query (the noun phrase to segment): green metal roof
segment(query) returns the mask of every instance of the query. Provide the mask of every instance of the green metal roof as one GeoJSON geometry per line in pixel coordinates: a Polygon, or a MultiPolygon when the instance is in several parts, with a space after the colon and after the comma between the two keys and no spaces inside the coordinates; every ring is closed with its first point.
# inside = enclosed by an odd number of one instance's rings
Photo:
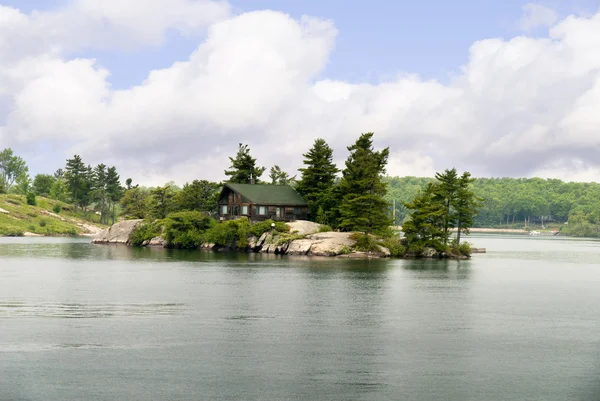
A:
{"type": "Polygon", "coordinates": [[[244,184],[227,183],[226,186],[239,193],[251,202],[256,204],[273,205],[284,205],[303,206],[308,204],[291,186],[285,185],[244,184]]]}

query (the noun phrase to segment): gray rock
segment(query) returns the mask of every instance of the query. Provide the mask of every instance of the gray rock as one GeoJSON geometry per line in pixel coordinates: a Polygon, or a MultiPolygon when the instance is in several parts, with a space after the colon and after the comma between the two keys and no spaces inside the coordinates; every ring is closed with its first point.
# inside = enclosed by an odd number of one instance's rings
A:
{"type": "Polygon", "coordinates": [[[293,222],[287,223],[290,228],[290,232],[292,233],[296,232],[297,234],[304,235],[312,234],[318,232],[321,226],[320,224],[304,220],[298,220],[293,222]]]}
{"type": "Polygon", "coordinates": [[[355,243],[355,241],[349,237],[353,234],[352,233],[338,232],[324,232],[326,233],[321,233],[309,235],[307,239],[313,242],[308,254],[316,256],[335,256],[344,253],[344,251],[352,247],[355,243]]]}
{"type": "Polygon", "coordinates": [[[424,258],[434,258],[439,256],[438,252],[435,249],[431,248],[425,248],[423,251],[421,256],[424,258]]]}
{"type": "Polygon", "coordinates": [[[130,235],[144,220],[138,219],[136,220],[127,220],[119,222],[115,224],[109,228],[104,230],[95,237],[92,241],[92,243],[97,244],[128,244],[130,235]]]}
{"type": "Polygon", "coordinates": [[[167,246],[167,241],[161,236],[157,236],[159,237],[155,237],[150,240],[148,246],[153,247],[163,247],[163,248],[167,246]]]}
{"type": "Polygon", "coordinates": [[[309,252],[313,243],[312,240],[306,239],[300,239],[291,241],[287,249],[287,255],[307,255],[309,252]]]}

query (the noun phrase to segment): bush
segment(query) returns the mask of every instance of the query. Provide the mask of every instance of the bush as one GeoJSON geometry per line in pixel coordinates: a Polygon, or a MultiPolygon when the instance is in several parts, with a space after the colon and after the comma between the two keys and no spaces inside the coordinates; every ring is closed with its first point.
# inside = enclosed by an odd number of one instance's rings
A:
{"type": "Polygon", "coordinates": [[[54,205],[52,209],[55,214],[59,214],[60,213],[62,209],[60,205],[58,203],[54,204],[54,205]]]}
{"type": "Polygon", "coordinates": [[[354,233],[349,237],[355,241],[354,249],[361,252],[377,252],[380,250],[377,242],[374,237],[368,234],[358,233],[354,233]]]}
{"type": "Polygon", "coordinates": [[[381,245],[386,248],[389,249],[392,257],[401,257],[405,256],[407,250],[405,246],[403,245],[399,236],[390,237],[381,242],[381,245]]]}
{"type": "Polygon", "coordinates": [[[161,234],[162,229],[160,225],[156,222],[144,222],[136,227],[130,235],[129,240],[130,245],[135,246],[141,246],[145,240],[149,240],[161,234]]]}
{"type": "Polygon", "coordinates": [[[249,234],[255,235],[252,231],[252,226],[247,218],[242,218],[235,220],[231,220],[217,223],[205,233],[205,240],[218,246],[227,247],[234,249],[242,249],[248,247],[248,238],[249,234]]]}
{"type": "Polygon", "coordinates": [[[169,214],[163,221],[164,225],[164,237],[169,247],[186,249],[197,248],[204,242],[205,232],[215,224],[214,220],[199,211],[183,211],[169,214]]]}
{"type": "Polygon", "coordinates": [[[270,219],[262,222],[255,223],[251,225],[249,230],[250,234],[255,235],[253,236],[259,237],[266,232],[271,231],[272,227],[271,224],[274,224],[274,231],[281,233],[289,232],[290,228],[285,222],[275,221],[270,219]]]}
{"type": "Polygon", "coordinates": [[[472,251],[471,244],[467,242],[464,242],[459,245],[458,250],[460,254],[468,257],[471,256],[472,251]]]}
{"type": "Polygon", "coordinates": [[[41,227],[45,227],[47,224],[46,220],[43,219],[39,221],[39,226],[41,227]]]}
{"type": "Polygon", "coordinates": [[[285,233],[280,235],[276,242],[275,241],[275,246],[280,246],[284,244],[289,243],[295,240],[304,239],[306,238],[306,235],[298,234],[297,232],[292,234],[287,234],[285,233]]]}
{"type": "Polygon", "coordinates": [[[321,224],[318,230],[319,233],[328,232],[334,231],[330,225],[323,224],[322,226],[321,224]]]}
{"type": "Polygon", "coordinates": [[[34,193],[30,192],[26,194],[26,201],[28,205],[35,206],[36,204],[36,196],[34,193]]]}

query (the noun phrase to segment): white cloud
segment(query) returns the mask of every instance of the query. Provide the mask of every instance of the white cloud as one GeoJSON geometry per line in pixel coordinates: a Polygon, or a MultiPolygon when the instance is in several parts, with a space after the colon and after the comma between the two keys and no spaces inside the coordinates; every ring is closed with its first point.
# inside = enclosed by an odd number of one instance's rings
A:
{"type": "Polygon", "coordinates": [[[568,17],[551,27],[548,38],[517,37],[510,40],[488,39],[472,44],[469,61],[450,84],[424,80],[415,75],[401,74],[381,84],[353,84],[332,79],[316,80],[324,68],[335,44],[336,30],[332,22],[308,17],[298,20],[274,11],[253,12],[223,19],[219,12],[190,29],[196,20],[187,18],[197,7],[226,7],[220,4],[180,0],[173,11],[157,1],[156,6],[166,18],[150,10],[147,21],[139,23],[133,1],[120,8],[117,2],[79,1],[42,17],[0,8],[0,56],[10,61],[0,65],[0,146],[26,146],[59,141],[63,148],[44,157],[47,163],[62,163],[66,157],[79,152],[87,162],[113,164],[140,183],[158,184],[170,180],[182,182],[196,178],[219,179],[240,142],[248,143],[261,165],[278,164],[293,175],[301,164],[301,156],[318,136],[326,139],[335,150],[335,158],[341,165],[347,154],[346,149],[362,132],[375,131],[376,147],[391,146],[389,174],[426,176],[450,166],[469,170],[475,175],[506,175],[559,174],[564,178],[600,179],[600,137],[596,132],[600,100],[600,14],[588,18],[568,17]],[[72,59],[63,50],[71,46],[99,47],[97,25],[75,28],[86,40],[78,43],[51,36],[54,31],[38,20],[63,20],[76,13],[114,20],[115,32],[130,32],[131,43],[137,46],[159,44],[165,30],[175,28],[192,33],[210,19],[220,20],[209,27],[206,37],[190,57],[162,70],[151,71],[144,82],[125,90],[112,90],[107,80],[110,73],[89,59],[72,59]],[[38,36],[53,38],[44,47],[30,40],[31,25],[38,36]]]}
{"type": "Polygon", "coordinates": [[[559,18],[558,13],[552,9],[539,4],[530,3],[523,6],[523,15],[520,21],[520,28],[524,31],[528,32],[541,27],[548,27],[553,25],[559,18]]]}

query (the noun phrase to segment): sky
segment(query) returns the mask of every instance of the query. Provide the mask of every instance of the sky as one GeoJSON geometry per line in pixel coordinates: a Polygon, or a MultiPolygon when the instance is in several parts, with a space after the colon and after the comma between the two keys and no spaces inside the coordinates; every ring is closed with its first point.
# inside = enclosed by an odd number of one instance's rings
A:
{"type": "Polygon", "coordinates": [[[560,0],[533,2],[510,0],[417,1],[267,0],[0,0],[0,149],[10,147],[28,162],[31,173],[52,173],[74,154],[80,154],[86,163],[115,165],[122,175],[144,185],[158,185],[172,180],[181,184],[194,179],[220,180],[240,142],[248,144],[259,165],[270,167],[276,164],[293,176],[302,165],[302,156],[320,136],[332,146],[336,162],[341,166],[348,154],[347,149],[363,132],[375,132],[375,148],[390,147],[389,175],[429,176],[448,167],[470,171],[474,176],[551,177],[576,181],[600,181],[600,22],[600,0],[560,0]]]}

